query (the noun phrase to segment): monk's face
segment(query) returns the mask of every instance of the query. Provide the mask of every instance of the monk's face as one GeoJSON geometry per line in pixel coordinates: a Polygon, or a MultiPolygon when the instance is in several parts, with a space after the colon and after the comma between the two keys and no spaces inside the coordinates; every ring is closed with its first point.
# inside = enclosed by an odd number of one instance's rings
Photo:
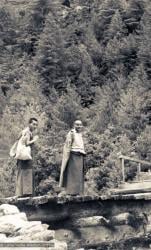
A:
{"type": "Polygon", "coordinates": [[[31,131],[35,131],[36,130],[38,126],[38,122],[34,120],[30,123],[30,125],[29,126],[31,131]]]}
{"type": "Polygon", "coordinates": [[[74,126],[74,127],[76,131],[76,132],[80,133],[82,131],[83,127],[83,125],[81,121],[79,120],[80,121],[75,121],[74,126]]]}

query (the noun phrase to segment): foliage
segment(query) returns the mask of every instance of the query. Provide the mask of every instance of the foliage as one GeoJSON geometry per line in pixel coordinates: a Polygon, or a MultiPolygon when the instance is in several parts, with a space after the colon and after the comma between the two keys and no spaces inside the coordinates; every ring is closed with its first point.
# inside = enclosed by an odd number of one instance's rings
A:
{"type": "MultiPolygon", "coordinates": [[[[34,164],[37,194],[43,194],[47,192],[58,194],[58,184],[63,145],[67,133],[72,126],[75,119],[82,119],[85,128],[84,137],[87,154],[85,170],[86,184],[86,194],[106,192],[108,188],[117,186],[121,180],[121,170],[118,155],[119,151],[129,156],[133,153],[136,157],[150,161],[150,138],[149,134],[150,116],[150,80],[151,76],[150,17],[149,0],[138,1],[134,0],[106,0],[100,1],[96,0],[90,1],[72,1],[70,9],[56,1],[45,1],[39,0],[32,3],[24,1],[23,6],[19,3],[15,8],[10,1],[0,5],[0,100],[1,104],[0,111],[1,122],[0,127],[0,142],[3,150],[8,155],[10,146],[14,143],[21,129],[27,125],[29,117],[34,116],[38,118],[40,139],[35,148],[34,164]]],[[[0,181],[0,194],[8,196],[14,192],[15,171],[15,162],[9,160],[1,163],[1,175],[5,179],[0,181]],[[2,190],[5,180],[8,188],[2,190]]],[[[126,179],[135,178],[136,166],[126,162],[126,179]]]]}

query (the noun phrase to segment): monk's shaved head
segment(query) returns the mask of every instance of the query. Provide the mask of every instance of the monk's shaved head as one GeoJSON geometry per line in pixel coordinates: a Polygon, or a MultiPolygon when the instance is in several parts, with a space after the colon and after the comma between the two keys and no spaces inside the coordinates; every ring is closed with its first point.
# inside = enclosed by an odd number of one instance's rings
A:
{"type": "Polygon", "coordinates": [[[74,123],[74,125],[79,124],[83,125],[82,124],[82,121],[80,120],[76,120],[74,123]]]}
{"type": "Polygon", "coordinates": [[[74,123],[74,127],[77,132],[81,132],[83,128],[83,125],[81,120],[76,120],[74,123]]]}

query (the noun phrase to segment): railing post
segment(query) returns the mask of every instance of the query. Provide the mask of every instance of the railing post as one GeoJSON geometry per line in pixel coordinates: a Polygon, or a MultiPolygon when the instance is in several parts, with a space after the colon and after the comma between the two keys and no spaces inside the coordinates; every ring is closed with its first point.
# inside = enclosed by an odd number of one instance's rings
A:
{"type": "Polygon", "coordinates": [[[140,181],[140,177],[141,167],[141,163],[139,163],[137,169],[138,181],[140,181]]]}
{"type": "Polygon", "coordinates": [[[118,154],[117,154],[120,160],[120,164],[122,169],[122,182],[125,182],[126,177],[125,176],[125,170],[124,161],[127,160],[125,161],[130,161],[138,163],[137,170],[137,177],[138,181],[141,181],[141,173],[140,175],[141,171],[141,165],[143,164],[149,166],[151,166],[151,162],[146,161],[133,158],[132,158],[128,156],[122,155],[120,151],[118,154]]]}
{"type": "Polygon", "coordinates": [[[121,158],[122,172],[123,183],[124,181],[125,183],[125,171],[124,160],[125,159],[121,158]]]}

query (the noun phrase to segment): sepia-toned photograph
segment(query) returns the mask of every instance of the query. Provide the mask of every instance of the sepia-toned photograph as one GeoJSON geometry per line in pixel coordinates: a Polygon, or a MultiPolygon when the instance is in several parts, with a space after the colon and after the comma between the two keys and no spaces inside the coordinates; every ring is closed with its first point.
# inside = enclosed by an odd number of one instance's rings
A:
{"type": "Polygon", "coordinates": [[[0,0],[0,250],[151,250],[151,94],[151,0],[0,0]]]}

